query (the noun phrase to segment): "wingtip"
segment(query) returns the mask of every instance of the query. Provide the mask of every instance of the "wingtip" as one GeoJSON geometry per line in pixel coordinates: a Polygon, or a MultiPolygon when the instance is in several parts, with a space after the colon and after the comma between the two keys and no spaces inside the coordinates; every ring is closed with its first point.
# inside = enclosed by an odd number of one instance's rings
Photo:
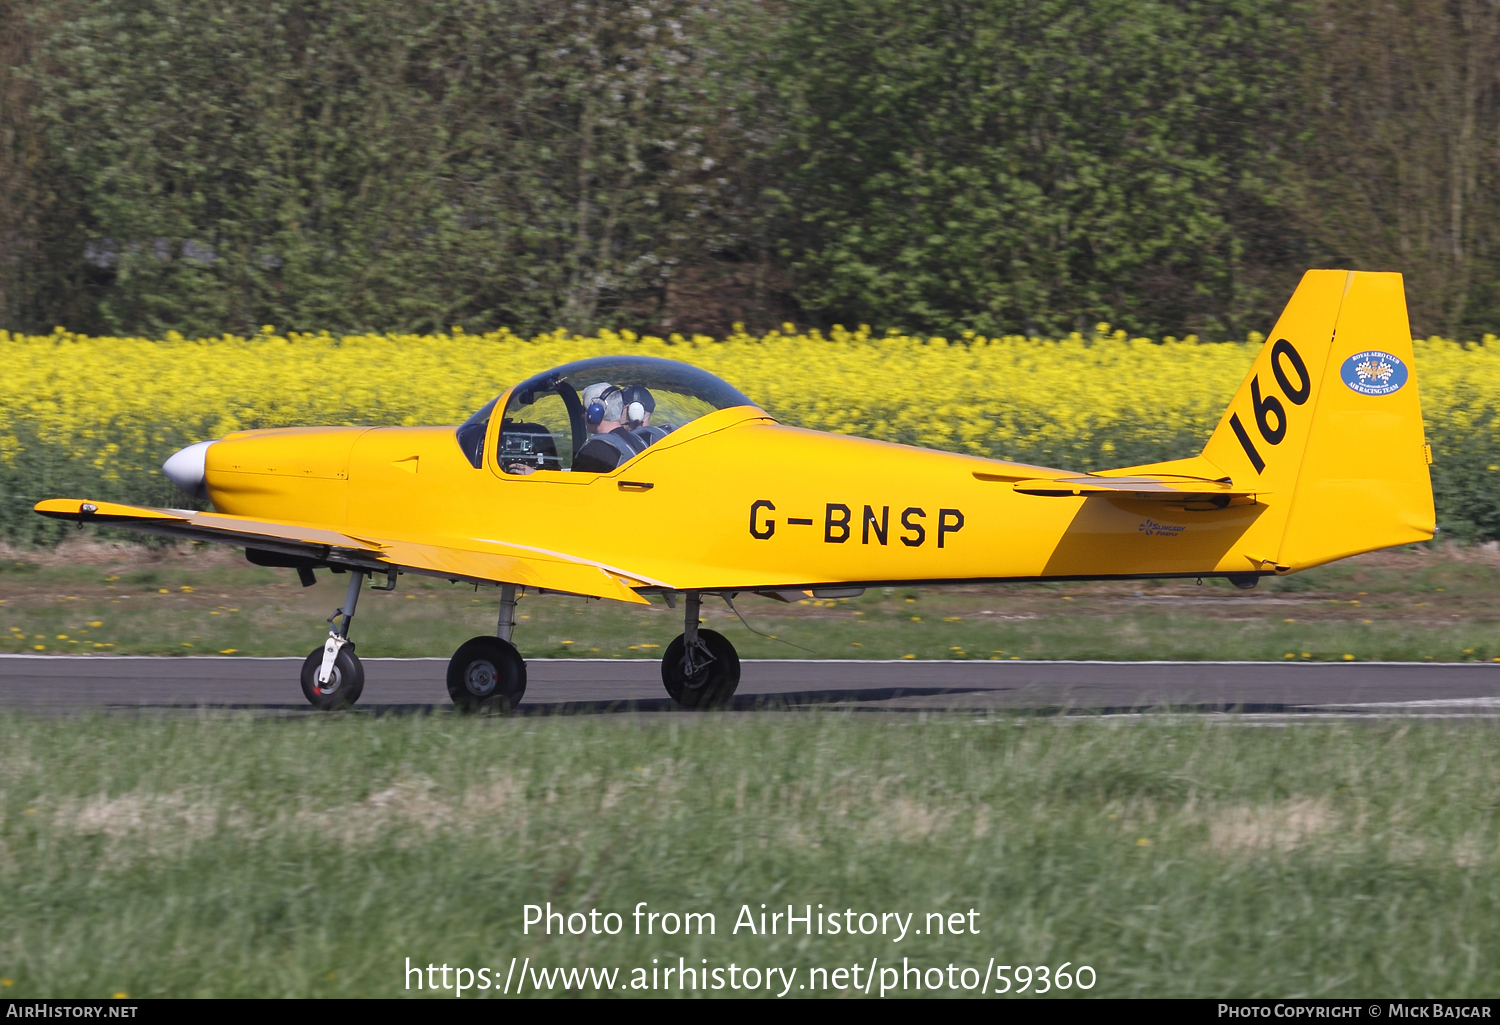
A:
{"type": "Polygon", "coordinates": [[[115,503],[82,499],[58,498],[39,501],[32,511],[45,516],[79,521],[96,520],[100,521],[117,520],[178,520],[191,518],[193,512],[186,510],[171,510],[132,506],[115,503]]]}
{"type": "Polygon", "coordinates": [[[96,511],[98,504],[79,499],[46,499],[36,503],[33,507],[33,512],[43,515],[57,517],[75,517],[96,511]]]}

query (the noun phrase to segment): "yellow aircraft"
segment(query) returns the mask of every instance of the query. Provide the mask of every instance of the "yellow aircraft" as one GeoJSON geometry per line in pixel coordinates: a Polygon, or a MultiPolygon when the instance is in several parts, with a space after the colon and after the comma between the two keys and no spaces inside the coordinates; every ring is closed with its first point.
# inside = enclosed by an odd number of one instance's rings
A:
{"type": "Polygon", "coordinates": [[[684,708],[722,706],[739,684],[739,658],[728,640],[698,623],[703,596],[852,596],[871,585],[1222,576],[1241,587],[1354,554],[1433,537],[1434,510],[1402,281],[1399,274],[1309,270],[1200,456],[1084,474],[785,427],[728,383],[681,362],[637,357],[603,357],[568,364],[518,383],[456,427],[311,427],[239,432],[182,449],[163,466],[168,477],[215,512],[149,508],[75,499],[48,499],[34,507],[42,515],[244,547],[251,563],[295,569],[307,585],[320,567],[350,576],[346,599],[329,619],[329,637],[305,661],[300,681],[309,702],[321,709],[346,707],[360,696],[364,673],[348,634],[364,582],[381,574],[389,591],[403,572],[499,587],[497,634],[470,639],[452,656],[446,683],[459,709],[511,709],[526,691],[526,666],[511,641],[517,601],[526,591],[685,605],[685,627],[661,660],[665,690],[684,708]]]}

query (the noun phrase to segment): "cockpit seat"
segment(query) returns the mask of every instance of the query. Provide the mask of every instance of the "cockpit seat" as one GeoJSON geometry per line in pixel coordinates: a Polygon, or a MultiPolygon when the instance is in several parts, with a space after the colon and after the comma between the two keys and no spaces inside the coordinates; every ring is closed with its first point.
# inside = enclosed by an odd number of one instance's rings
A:
{"type": "Polygon", "coordinates": [[[573,468],[574,472],[608,472],[643,451],[649,443],[639,432],[621,427],[607,433],[593,435],[580,449],[574,459],[573,468]]]}

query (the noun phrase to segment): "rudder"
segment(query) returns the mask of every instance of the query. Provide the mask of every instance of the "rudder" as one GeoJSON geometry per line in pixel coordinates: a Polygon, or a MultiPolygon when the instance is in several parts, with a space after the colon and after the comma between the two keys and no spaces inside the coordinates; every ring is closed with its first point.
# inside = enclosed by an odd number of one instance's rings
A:
{"type": "Polygon", "coordinates": [[[1402,276],[1396,273],[1350,272],[1336,329],[1331,341],[1324,388],[1314,414],[1314,423],[1295,491],[1278,561],[1297,569],[1363,552],[1433,538],[1435,531],[1435,512],[1429,471],[1430,449],[1426,446],[1402,276]]]}

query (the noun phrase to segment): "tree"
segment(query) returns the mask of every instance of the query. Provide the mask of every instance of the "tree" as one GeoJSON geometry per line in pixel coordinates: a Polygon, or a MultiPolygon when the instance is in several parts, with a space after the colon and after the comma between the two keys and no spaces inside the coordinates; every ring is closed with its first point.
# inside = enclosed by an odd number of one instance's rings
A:
{"type": "Polygon", "coordinates": [[[1308,102],[1291,180],[1299,193],[1298,215],[1327,264],[1404,272],[1414,332],[1475,337],[1500,322],[1500,233],[1500,194],[1500,6],[1492,0],[1404,0],[1376,5],[1349,0],[1322,0],[1307,22],[1306,55],[1301,64],[1302,88],[1308,102]]]}
{"type": "Polygon", "coordinates": [[[728,144],[705,100],[708,53],[694,40],[704,21],[722,13],[702,0],[646,0],[628,5],[592,0],[560,5],[534,0],[437,0],[411,5],[374,0],[273,0],[267,3],[66,0],[56,11],[31,70],[44,132],[82,196],[92,237],[81,260],[113,276],[99,307],[104,324],[116,331],[253,331],[264,323],[299,329],[445,329],[449,326],[591,329],[607,311],[654,296],[731,190],[708,143],[728,144]]]}
{"type": "Polygon", "coordinates": [[[824,317],[940,331],[1058,333],[1106,321],[1140,332],[1234,333],[1245,328],[1234,313],[1245,246],[1230,215],[1255,167],[1259,135],[1284,79],[1279,45],[1288,28],[1270,5],[1250,0],[1209,5],[1111,0],[1042,0],[1027,4],[972,0],[803,0],[788,7],[778,47],[781,86],[794,132],[786,144],[792,220],[782,252],[796,270],[801,302],[824,317]]]}

